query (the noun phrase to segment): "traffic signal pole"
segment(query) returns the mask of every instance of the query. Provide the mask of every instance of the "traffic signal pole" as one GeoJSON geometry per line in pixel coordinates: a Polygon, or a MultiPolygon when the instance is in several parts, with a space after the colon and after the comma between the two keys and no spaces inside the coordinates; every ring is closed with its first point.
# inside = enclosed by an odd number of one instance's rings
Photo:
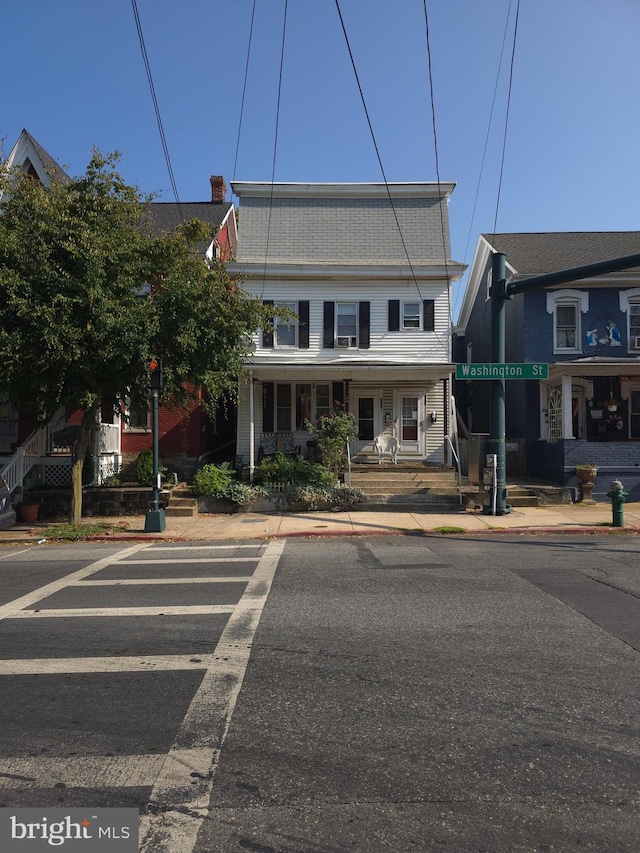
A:
{"type": "MultiPolygon", "coordinates": [[[[491,308],[491,353],[492,363],[505,364],[506,344],[505,302],[516,294],[593,277],[640,266],[640,254],[626,256],[546,274],[510,283],[506,282],[506,256],[499,252],[492,255],[492,283],[490,292],[491,308]]],[[[496,471],[497,491],[495,507],[485,507],[485,511],[497,515],[508,514],[511,510],[507,503],[508,493],[506,485],[506,426],[505,379],[491,379],[490,432],[488,450],[491,455],[495,454],[497,461],[496,471]]]]}
{"type": "Polygon", "coordinates": [[[145,532],[163,532],[166,527],[165,510],[159,506],[160,485],[159,464],[159,419],[158,415],[159,401],[159,391],[162,387],[162,365],[154,360],[150,364],[151,372],[152,433],[153,483],[152,507],[147,513],[145,521],[145,532]]]}
{"type": "MultiPolygon", "coordinates": [[[[506,470],[506,431],[505,378],[491,379],[490,434],[487,449],[489,455],[495,455],[496,459],[494,492],[495,498],[489,506],[485,506],[484,512],[493,515],[503,515],[510,512],[511,508],[507,503],[506,470]]],[[[501,253],[494,253],[492,261],[492,280],[490,293],[491,303],[491,363],[505,364],[506,348],[505,319],[505,301],[510,298],[507,294],[506,269],[506,256],[501,253]]]]}

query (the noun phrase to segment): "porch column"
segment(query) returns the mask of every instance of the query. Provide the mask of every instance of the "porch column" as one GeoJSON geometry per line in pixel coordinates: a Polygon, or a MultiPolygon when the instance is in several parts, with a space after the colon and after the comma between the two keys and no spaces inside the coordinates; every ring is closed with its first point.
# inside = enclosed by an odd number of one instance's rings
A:
{"type": "Polygon", "coordinates": [[[573,432],[572,401],[572,376],[562,375],[562,382],[561,390],[562,400],[562,435],[564,440],[568,440],[575,439],[573,432]]]}
{"type": "Polygon", "coordinates": [[[255,429],[254,388],[253,372],[250,371],[249,396],[249,419],[250,423],[249,436],[249,465],[250,481],[252,484],[255,465],[255,429]]]}
{"type": "Polygon", "coordinates": [[[539,430],[540,438],[547,441],[549,437],[548,412],[548,386],[546,382],[541,381],[539,384],[539,421],[540,419],[539,430]]]}

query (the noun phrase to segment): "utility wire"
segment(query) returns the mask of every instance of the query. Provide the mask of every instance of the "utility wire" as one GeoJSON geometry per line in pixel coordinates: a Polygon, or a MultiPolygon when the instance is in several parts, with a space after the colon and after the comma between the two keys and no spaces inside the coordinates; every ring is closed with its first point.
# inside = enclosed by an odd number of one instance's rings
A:
{"type": "MultiPolygon", "coordinates": [[[[509,0],[509,6],[507,12],[499,61],[491,106],[484,145],[476,190],[465,247],[463,259],[463,263],[467,263],[468,251],[472,233],[473,225],[475,218],[488,147],[499,83],[509,22],[513,0],[509,0]]],[[[457,311],[460,298],[461,298],[461,290],[457,295],[454,308],[457,311]]]]}
{"type": "Polygon", "coordinates": [[[275,174],[276,168],[279,120],[282,82],[286,35],[288,0],[285,0],[284,5],[283,25],[278,85],[275,125],[271,181],[266,240],[261,299],[262,300],[264,293],[270,240],[270,236],[274,191],[275,174]]]}
{"type": "Polygon", "coordinates": [[[178,192],[165,135],[149,61],[144,40],[143,32],[137,5],[137,0],[131,0],[142,56],[147,76],[157,121],[162,146],[173,192],[176,202],[181,221],[184,223],[184,217],[178,194],[178,192]]]}
{"type": "Polygon", "coordinates": [[[247,84],[253,32],[256,4],[256,0],[253,0],[253,4],[251,18],[246,61],[241,103],[235,154],[233,170],[232,181],[235,181],[239,150],[243,117],[247,84]]]}
{"type": "Polygon", "coordinates": [[[493,233],[494,241],[497,228],[498,213],[500,200],[505,158],[508,126],[512,89],[514,64],[520,5],[520,0],[517,1],[511,58],[510,67],[509,82],[503,141],[500,171],[496,203],[493,233]]]}
{"type": "Polygon", "coordinates": [[[436,175],[438,190],[442,245],[446,279],[447,279],[447,292],[450,329],[452,324],[451,310],[449,273],[447,255],[447,250],[443,206],[443,201],[441,195],[441,188],[438,147],[437,139],[435,106],[430,38],[427,5],[427,0],[423,1],[424,10],[426,43],[428,66],[433,134],[435,159],[436,175]]]}
{"type": "MultiPolygon", "coordinates": [[[[337,10],[350,59],[367,122],[389,201],[403,249],[413,280],[421,302],[423,298],[415,272],[401,228],[397,211],[386,176],[378,146],[366,103],[347,33],[346,28],[340,7],[339,0],[335,0],[337,10]]],[[[435,333],[440,349],[446,346],[436,331],[435,333]]],[[[425,355],[429,354],[428,350],[425,355]]]]}

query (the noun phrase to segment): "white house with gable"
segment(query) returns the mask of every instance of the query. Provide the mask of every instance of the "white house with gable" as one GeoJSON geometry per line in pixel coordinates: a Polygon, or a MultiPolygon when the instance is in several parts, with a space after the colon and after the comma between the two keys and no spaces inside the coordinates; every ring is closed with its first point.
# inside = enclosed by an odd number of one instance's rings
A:
{"type": "Polygon", "coordinates": [[[250,380],[241,386],[239,395],[237,452],[253,468],[267,442],[277,433],[305,455],[310,437],[304,426],[306,420],[313,422],[339,404],[355,415],[359,434],[351,449],[354,456],[372,454],[375,437],[386,434],[398,438],[398,458],[442,464],[448,461],[447,439],[450,431],[451,355],[450,284],[459,279],[466,267],[451,259],[447,205],[454,183],[357,184],[353,183],[235,183],[231,187],[240,200],[238,258],[228,269],[246,291],[266,302],[288,306],[298,318],[295,322],[276,321],[275,327],[255,334],[249,367],[250,380]]]}

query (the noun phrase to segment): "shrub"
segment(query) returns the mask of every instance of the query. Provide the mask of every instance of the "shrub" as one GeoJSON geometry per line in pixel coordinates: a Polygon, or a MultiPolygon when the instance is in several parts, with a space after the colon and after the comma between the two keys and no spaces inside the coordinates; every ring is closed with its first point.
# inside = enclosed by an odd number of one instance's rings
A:
{"type": "Polygon", "coordinates": [[[271,484],[277,483],[335,485],[336,479],[333,474],[321,464],[311,462],[300,457],[290,457],[283,454],[279,454],[265,459],[255,469],[254,476],[257,483],[271,484]]]}
{"type": "Polygon", "coordinates": [[[195,474],[191,488],[194,495],[199,496],[205,496],[222,497],[224,493],[228,490],[235,477],[235,472],[231,470],[228,462],[224,462],[219,465],[211,464],[205,465],[195,474]]]}
{"type": "Polygon", "coordinates": [[[257,496],[267,495],[266,489],[241,483],[235,481],[235,471],[231,470],[229,463],[225,462],[219,465],[211,464],[203,466],[194,477],[191,489],[194,495],[198,497],[212,497],[233,503],[240,507],[247,508],[257,496]]]}
{"type": "Polygon", "coordinates": [[[331,414],[321,416],[315,426],[308,421],[304,422],[306,430],[316,436],[318,444],[322,452],[323,464],[336,476],[346,468],[347,456],[346,446],[356,438],[358,433],[354,416],[345,410],[339,401],[335,401],[331,414]]]}
{"type": "MultiPolygon", "coordinates": [[[[153,486],[153,453],[151,449],[146,449],[141,451],[136,460],[135,472],[137,481],[142,485],[153,486]]],[[[165,466],[159,466],[158,470],[161,477],[165,477],[167,470],[165,466]]]]}
{"type": "Polygon", "coordinates": [[[330,509],[347,510],[361,502],[364,498],[364,493],[359,489],[351,487],[340,487],[305,485],[307,486],[291,486],[287,491],[287,495],[290,505],[298,507],[301,511],[330,509]]]}

